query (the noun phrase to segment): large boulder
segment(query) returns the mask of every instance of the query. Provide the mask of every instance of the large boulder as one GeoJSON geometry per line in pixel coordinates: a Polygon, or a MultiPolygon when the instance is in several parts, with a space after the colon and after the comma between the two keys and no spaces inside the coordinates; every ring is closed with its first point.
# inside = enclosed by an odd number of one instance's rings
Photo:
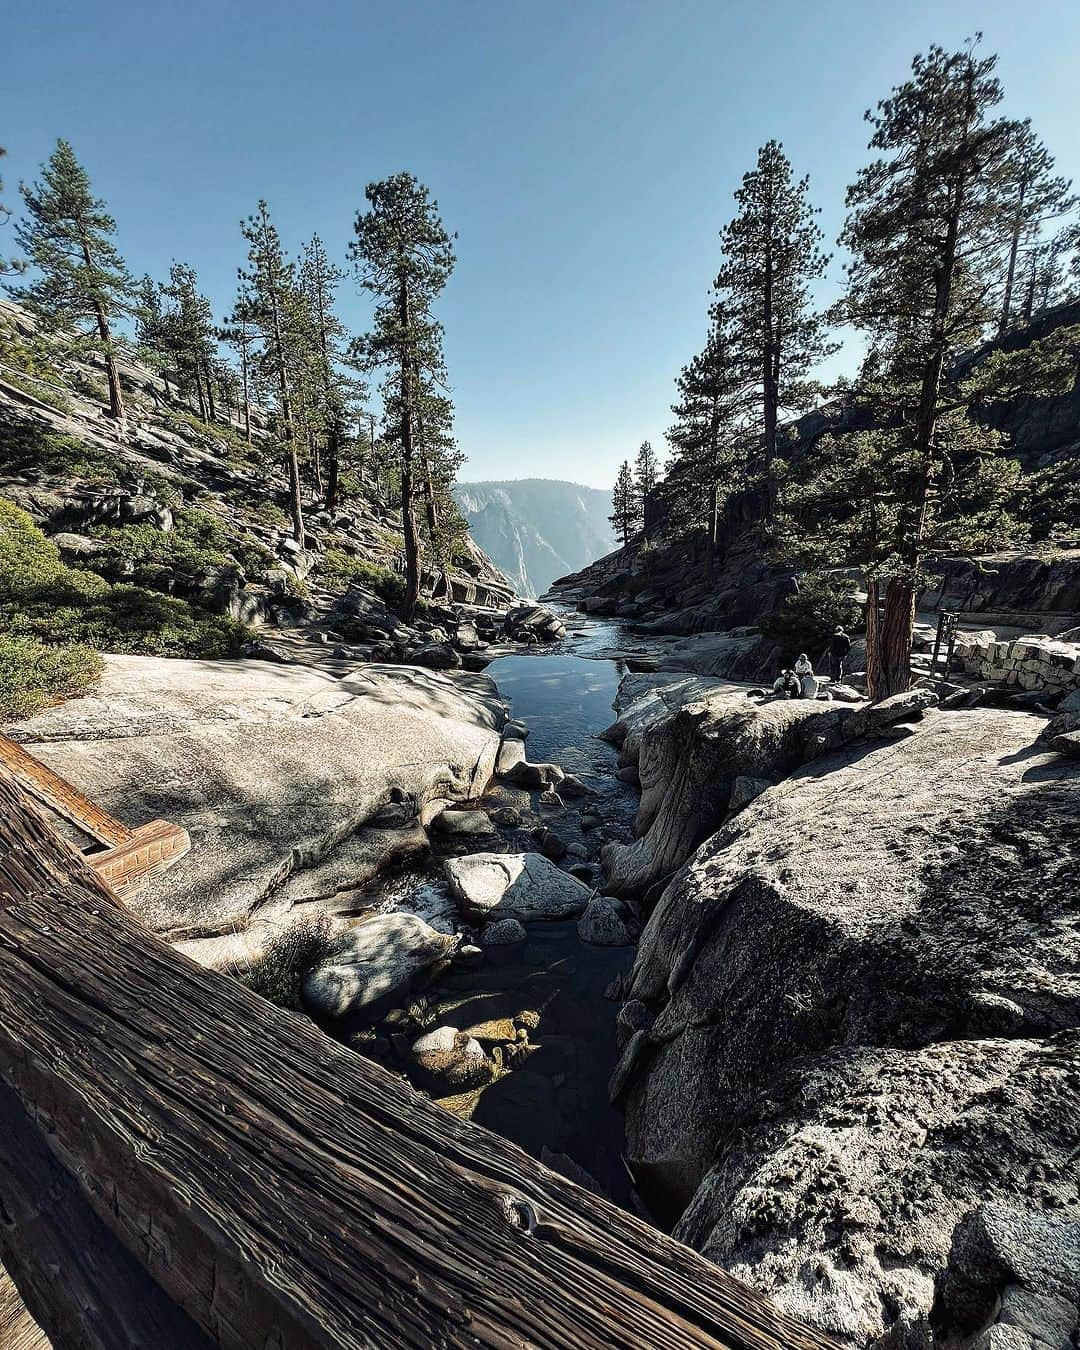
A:
{"type": "Polygon", "coordinates": [[[378,999],[404,990],[415,975],[452,951],[457,944],[456,938],[437,932],[415,914],[395,913],[375,916],[358,925],[342,937],[335,953],[307,974],[300,987],[304,1006],[315,1015],[327,1018],[339,1018],[378,999]]]}
{"type": "MultiPolygon", "coordinates": [[[[1035,741],[1041,718],[1029,713],[981,708],[931,713],[912,735],[882,744],[841,749],[792,774],[728,820],[667,885],[646,926],[625,996],[655,1017],[626,1040],[612,1086],[625,1106],[628,1159],[647,1202],[684,1239],[794,1311],[859,1347],[900,1319],[915,1325],[930,1312],[955,1255],[958,1225],[979,1204],[1074,1212],[1080,1173],[1080,988],[1076,980],[1076,862],[1080,847],[1080,767],[1035,741]]],[[[988,1310],[1009,1281],[1004,1274],[989,1293],[988,1310]]]]}
{"type": "Polygon", "coordinates": [[[370,877],[368,841],[355,834],[391,798],[407,804],[412,817],[428,802],[479,798],[492,775],[505,711],[494,684],[484,675],[448,675],[399,666],[362,665],[341,678],[313,668],[251,660],[192,661],[107,655],[104,677],[90,695],[47,710],[5,730],[115,816],[134,826],[159,817],[184,826],[191,836],[191,852],[127,903],[140,920],[199,960],[221,965],[248,959],[265,944],[257,930],[286,913],[294,900],[331,894],[370,877]]]}
{"type": "Polygon", "coordinates": [[[509,854],[478,853],[447,860],[445,866],[451,892],[459,902],[466,917],[473,921],[515,918],[523,922],[577,917],[586,909],[591,893],[581,882],[562,871],[551,861],[539,853],[509,854]]]}
{"type": "Polygon", "coordinates": [[[443,1025],[423,1034],[411,1044],[411,1057],[427,1087],[438,1092],[459,1092],[480,1086],[490,1081],[495,1071],[493,1062],[488,1060],[480,1043],[467,1033],[448,1025],[443,1025]]]}
{"type": "Polygon", "coordinates": [[[623,757],[635,761],[642,790],[633,844],[609,843],[602,853],[612,893],[636,896],[670,873],[721,823],[727,813],[746,803],[745,779],[773,783],[821,754],[919,715],[937,699],[930,690],[916,689],[872,705],[851,706],[811,700],[755,702],[744,691],[725,682],[694,680],[645,690],[642,710],[626,709],[621,715],[623,757]]]}

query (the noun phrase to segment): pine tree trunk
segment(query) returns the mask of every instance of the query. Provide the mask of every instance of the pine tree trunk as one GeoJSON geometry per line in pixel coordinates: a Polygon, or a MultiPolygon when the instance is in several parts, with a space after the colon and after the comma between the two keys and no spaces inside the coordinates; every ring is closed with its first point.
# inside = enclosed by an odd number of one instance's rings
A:
{"type": "Polygon", "coordinates": [[[1003,336],[1007,331],[1010,317],[1021,229],[1020,221],[1017,217],[1011,236],[1009,259],[999,325],[999,336],[1003,336]]]}
{"type": "Polygon", "coordinates": [[[412,363],[409,350],[410,330],[410,311],[407,285],[403,279],[400,286],[399,303],[399,320],[402,336],[400,356],[400,371],[402,406],[401,419],[401,503],[406,569],[406,585],[402,613],[407,622],[413,617],[419,599],[420,579],[420,547],[413,502],[413,454],[412,363]]]}
{"type": "Polygon", "coordinates": [[[252,445],[249,394],[249,379],[247,349],[245,342],[241,349],[242,353],[241,357],[242,373],[244,421],[245,431],[245,439],[248,446],[252,445]]]}
{"type": "Polygon", "coordinates": [[[216,412],[214,400],[212,372],[204,365],[203,370],[207,394],[207,403],[209,420],[212,424],[216,419],[216,412]]]}
{"type": "Polygon", "coordinates": [[[894,576],[887,582],[884,609],[878,646],[880,661],[880,686],[874,698],[885,698],[897,693],[906,692],[911,682],[911,658],[912,632],[915,613],[915,589],[908,579],[894,576]]]}
{"type": "MultiPolygon", "coordinates": [[[[121,423],[125,418],[125,410],[117,366],[112,348],[111,333],[104,307],[99,299],[95,298],[94,307],[98,331],[104,350],[110,406],[110,416],[121,423]]],[[[88,270],[93,268],[93,261],[88,242],[84,237],[81,241],[83,257],[88,270]]]]}
{"type": "Polygon", "coordinates": [[[306,544],[302,502],[302,491],[287,375],[281,319],[276,294],[272,299],[271,306],[281,411],[287,451],[288,473],[290,485],[290,504],[293,523],[293,534],[296,542],[302,549],[306,544]]]}
{"type": "Polygon", "coordinates": [[[719,522],[719,482],[713,481],[710,490],[710,500],[707,539],[706,572],[707,579],[710,584],[714,583],[718,548],[719,522]]]}
{"type": "Polygon", "coordinates": [[[337,510],[339,490],[340,464],[340,441],[341,437],[340,426],[335,418],[329,429],[327,445],[327,481],[325,499],[326,510],[332,511],[337,510]]]}
{"type": "Polygon", "coordinates": [[[883,686],[881,664],[880,637],[879,590],[878,580],[868,578],[866,583],[867,599],[865,616],[866,668],[867,694],[871,701],[877,701],[884,696],[881,691],[883,686]]]}
{"type": "Polygon", "coordinates": [[[208,419],[208,407],[203,385],[202,374],[197,362],[194,367],[194,375],[195,379],[200,420],[205,423],[208,419]]]}

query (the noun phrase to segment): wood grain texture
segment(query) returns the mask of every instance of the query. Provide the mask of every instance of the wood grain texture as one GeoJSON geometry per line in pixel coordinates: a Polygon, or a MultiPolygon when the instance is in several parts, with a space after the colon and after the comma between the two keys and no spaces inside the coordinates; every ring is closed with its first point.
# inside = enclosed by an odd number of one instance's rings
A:
{"type": "MultiPolygon", "coordinates": [[[[203,969],[162,944],[127,915],[74,849],[60,841],[0,772],[0,1071],[101,1220],[177,1305],[225,1350],[350,1350],[362,1347],[608,1347],[827,1350],[828,1338],[779,1314],[767,1300],[666,1236],[545,1169],[513,1144],[444,1112],[387,1073],[330,1040],[304,1019],[276,1009],[228,978],[203,969]]],[[[12,1260],[32,1263],[33,1253],[12,1251],[12,1260]]]]}

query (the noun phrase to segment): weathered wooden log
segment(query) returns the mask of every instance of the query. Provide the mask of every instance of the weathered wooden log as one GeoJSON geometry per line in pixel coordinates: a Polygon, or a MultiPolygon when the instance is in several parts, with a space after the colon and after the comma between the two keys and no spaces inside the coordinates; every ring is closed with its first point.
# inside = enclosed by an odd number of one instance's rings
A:
{"type": "MultiPolygon", "coordinates": [[[[269,1005],[233,980],[196,966],[137,925],[83,860],[0,773],[0,1079],[14,1092],[51,1152],[101,1221],[175,1305],[216,1344],[231,1350],[348,1350],[352,1347],[631,1347],[826,1350],[828,1338],[779,1314],[767,1300],[673,1240],[551,1172],[502,1138],[453,1117],[302,1019],[269,1005]]],[[[3,1257],[21,1289],[41,1286],[40,1252],[7,1234],[3,1257]]],[[[53,1309],[31,1306],[50,1337],[72,1325],[69,1281],[58,1271],[53,1309]]],[[[0,1210],[18,1157],[0,1156],[0,1210]]],[[[119,1284],[99,1290],[102,1309],[127,1296],[119,1284]]]]}

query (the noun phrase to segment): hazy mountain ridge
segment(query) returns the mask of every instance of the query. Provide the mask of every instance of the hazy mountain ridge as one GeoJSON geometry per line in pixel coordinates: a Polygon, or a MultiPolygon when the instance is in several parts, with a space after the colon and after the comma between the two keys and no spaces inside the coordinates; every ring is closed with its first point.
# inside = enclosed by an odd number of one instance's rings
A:
{"type": "Polygon", "coordinates": [[[614,535],[609,522],[610,492],[561,480],[529,479],[459,483],[454,488],[455,497],[468,522],[472,537],[510,579],[521,596],[541,596],[556,578],[581,567],[615,547],[614,535]]]}

